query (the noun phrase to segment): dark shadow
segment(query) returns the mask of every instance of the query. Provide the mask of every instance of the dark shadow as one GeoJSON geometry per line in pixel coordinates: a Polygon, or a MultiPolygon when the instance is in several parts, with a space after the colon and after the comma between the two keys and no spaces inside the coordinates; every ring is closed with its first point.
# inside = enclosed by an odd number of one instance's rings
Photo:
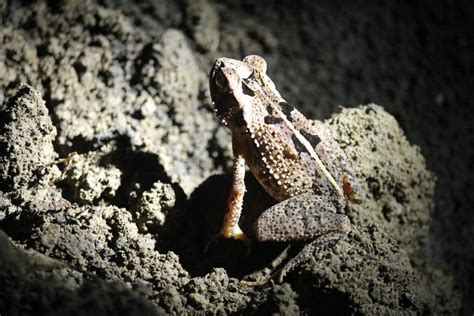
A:
{"type": "Polygon", "coordinates": [[[12,239],[20,243],[27,245],[31,244],[31,237],[37,227],[41,227],[43,224],[43,219],[39,214],[26,210],[19,213],[15,213],[7,215],[0,223],[0,230],[2,230],[12,239]]]}
{"type": "MultiPolygon", "coordinates": [[[[255,240],[252,244],[249,254],[243,242],[219,238],[209,246],[207,253],[203,251],[207,243],[219,229],[222,223],[231,183],[230,175],[216,175],[210,177],[197,188],[191,196],[189,205],[167,220],[166,228],[160,232],[160,252],[171,251],[177,253],[184,268],[193,276],[202,276],[208,273],[215,267],[221,267],[225,268],[229,276],[240,278],[264,268],[274,260],[285,247],[285,243],[261,243],[255,240]]],[[[251,174],[247,173],[246,178],[247,192],[245,196],[242,218],[240,222],[243,230],[249,237],[253,238],[253,224],[256,218],[267,208],[275,203],[268,194],[264,191],[251,174]]]]}
{"type": "MultiPolygon", "coordinates": [[[[166,172],[164,168],[160,163],[158,156],[152,153],[146,152],[133,151],[127,137],[124,137],[117,141],[115,150],[101,157],[99,166],[113,165],[122,171],[121,182],[121,186],[117,189],[116,198],[111,203],[119,207],[129,208],[131,203],[129,197],[131,189],[135,190],[139,187],[139,193],[149,190],[155,182],[160,181],[164,183],[172,183],[171,179],[166,172]]],[[[179,189],[178,197],[184,198],[184,193],[179,189]]]]}

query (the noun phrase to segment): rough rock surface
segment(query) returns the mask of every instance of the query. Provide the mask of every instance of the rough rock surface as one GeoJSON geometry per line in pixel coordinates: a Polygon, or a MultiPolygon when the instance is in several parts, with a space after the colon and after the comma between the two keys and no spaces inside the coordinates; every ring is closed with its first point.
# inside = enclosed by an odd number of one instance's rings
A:
{"type": "Polygon", "coordinates": [[[52,123],[47,110],[39,92],[26,85],[20,87],[17,96],[11,99],[5,104],[0,123],[0,145],[1,151],[0,168],[3,190],[18,190],[18,196],[30,194],[29,190],[33,187],[37,187],[39,183],[43,184],[48,178],[47,171],[57,155],[53,147],[52,143],[56,135],[56,130],[52,123]],[[12,142],[13,138],[18,141],[12,142]]]}
{"type": "Polygon", "coordinates": [[[349,215],[354,223],[360,225],[372,223],[382,227],[385,232],[399,242],[402,247],[411,255],[418,255],[422,253],[428,236],[431,209],[433,209],[433,197],[435,181],[434,175],[426,169],[425,161],[420,151],[419,147],[410,145],[395,119],[379,106],[371,105],[360,107],[358,111],[344,109],[341,114],[332,118],[327,122],[332,130],[335,138],[344,149],[351,160],[357,176],[362,181],[366,195],[363,200],[349,215]]]}
{"type": "MultiPolygon", "coordinates": [[[[365,215],[383,213],[386,200],[368,195],[360,206],[350,206],[349,211],[354,227],[347,239],[336,247],[320,253],[297,273],[290,274],[287,284],[263,290],[241,286],[236,278],[230,278],[224,269],[205,270],[211,267],[216,258],[234,256],[217,246],[208,257],[201,251],[207,235],[197,225],[200,213],[193,210],[193,203],[184,211],[177,206],[176,198],[184,195],[174,192],[172,186],[157,181],[147,190],[134,190],[128,201],[128,207],[120,207],[120,198],[103,192],[118,192],[117,187],[122,185],[119,168],[126,170],[126,165],[114,165],[114,156],[124,154],[113,145],[106,145],[99,151],[90,151],[86,154],[77,154],[65,162],[64,181],[44,183],[37,178],[29,187],[41,187],[45,195],[22,195],[22,202],[27,206],[19,212],[2,214],[2,228],[19,243],[72,268],[52,271],[54,277],[66,281],[73,276],[76,283],[70,294],[78,300],[82,299],[81,290],[85,283],[103,280],[124,282],[168,313],[180,313],[191,310],[208,312],[219,311],[223,313],[264,310],[295,312],[308,309],[329,311],[331,304],[340,304],[349,311],[385,313],[393,309],[399,312],[451,312],[457,309],[456,296],[450,285],[444,294],[452,296],[449,306],[436,304],[442,290],[436,287],[428,293],[419,285],[426,272],[411,265],[406,252],[420,243],[409,240],[424,240],[427,233],[425,229],[433,190],[433,179],[424,167],[424,160],[415,147],[408,144],[395,120],[378,106],[368,106],[350,110],[345,110],[328,121],[336,137],[346,147],[361,182],[370,185],[369,178],[382,184],[394,184],[415,181],[410,178],[423,179],[432,185],[418,186],[394,185],[403,196],[410,196],[415,191],[414,197],[400,200],[400,208],[418,220],[397,221],[397,226],[390,222],[390,217],[365,215]],[[379,173],[373,160],[360,159],[376,144],[383,157],[395,155],[402,157],[393,172],[379,173]],[[181,264],[177,255],[185,262],[205,262],[204,276],[193,276],[181,264]],[[311,295],[320,291],[331,291],[335,294],[329,305],[314,305],[311,295]],[[358,137],[363,130],[374,131],[363,143],[358,137]],[[62,194],[59,201],[44,203],[42,199],[62,194]],[[311,274],[310,282],[303,276],[309,270],[311,274]],[[172,245],[173,251],[163,250],[172,245]],[[404,249],[389,234],[395,237],[404,249]],[[106,170],[118,170],[111,173],[106,170]]],[[[44,132],[42,120],[50,123],[49,116],[43,115],[30,125],[30,135],[13,132],[22,130],[22,125],[15,125],[15,115],[6,122],[12,132],[5,139],[18,148],[24,148],[16,140],[34,144],[30,150],[52,147],[54,128],[48,128],[43,142],[32,142],[44,132]]],[[[34,113],[48,113],[38,92],[24,85],[6,106],[6,112],[16,112],[28,107],[34,113]]],[[[26,159],[11,159],[13,166],[7,174],[15,174],[19,184],[31,177],[30,169],[21,167],[32,163],[26,159]]],[[[212,203],[213,187],[209,186],[195,195],[194,201],[204,200],[207,208],[224,208],[223,203],[212,203]]],[[[2,182],[6,201],[11,205],[21,205],[9,194],[9,188],[15,188],[7,176],[2,182]]],[[[391,186],[381,185],[378,189],[377,196],[395,195],[391,186]]],[[[55,284],[52,295],[59,295],[63,288],[55,284]]],[[[437,271],[446,285],[451,283],[449,277],[437,271]]],[[[49,162],[43,169],[55,169],[50,156],[49,162]]],[[[14,312],[14,307],[6,306],[6,311],[14,312]]],[[[243,257],[242,249],[233,249],[243,257]]],[[[108,286],[97,290],[108,292],[108,286]]],[[[255,252],[250,260],[260,254],[255,252]]],[[[397,216],[409,216],[403,212],[397,216]]],[[[119,158],[127,161],[126,155],[119,158]]],[[[9,157],[9,151],[2,158],[9,157]]]]}
{"type": "MultiPolygon", "coordinates": [[[[141,3],[86,0],[26,4],[0,1],[0,227],[0,271],[0,313],[85,314],[135,313],[150,314],[196,312],[229,314],[323,312],[356,313],[470,313],[472,289],[468,276],[472,271],[472,219],[467,211],[473,200],[469,193],[472,147],[468,122],[472,122],[466,97],[472,55],[461,48],[472,47],[465,8],[433,3],[429,8],[388,3],[366,10],[352,5],[337,6],[308,3],[303,7],[291,6],[291,1],[275,4],[194,1],[141,3]],[[367,195],[360,205],[349,204],[346,210],[352,223],[352,231],[333,248],[323,250],[289,273],[282,284],[255,288],[239,285],[239,279],[268,275],[272,262],[287,245],[254,243],[250,256],[239,242],[219,240],[206,254],[201,250],[220,224],[229,187],[230,137],[213,116],[207,89],[207,73],[213,59],[222,55],[239,58],[251,53],[264,55],[281,94],[311,117],[328,117],[340,103],[355,106],[366,101],[381,104],[344,109],[324,122],[351,159],[367,195]],[[462,31],[455,27],[464,19],[462,31]]],[[[247,223],[272,202],[249,173],[243,221],[247,223]]]]}

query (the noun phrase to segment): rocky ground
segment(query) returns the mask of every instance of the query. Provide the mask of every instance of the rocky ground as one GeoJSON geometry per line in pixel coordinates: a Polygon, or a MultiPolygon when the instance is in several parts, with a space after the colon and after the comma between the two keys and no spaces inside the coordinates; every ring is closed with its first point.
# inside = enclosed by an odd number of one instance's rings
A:
{"type": "MultiPolygon", "coordinates": [[[[255,2],[161,1],[134,3],[126,1],[80,1],[40,2],[32,5],[0,1],[0,271],[0,314],[108,314],[113,313],[154,314],[198,312],[225,314],[280,313],[360,313],[364,314],[411,313],[472,314],[472,278],[474,262],[471,181],[473,154],[469,89],[472,85],[473,7],[467,4],[430,3],[430,7],[386,3],[379,6],[347,4],[311,4],[296,6],[290,1],[274,3],[255,2]],[[219,240],[204,254],[203,247],[220,225],[230,184],[229,164],[231,159],[230,136],[213,115],[207,84],[207,72],[216,56],[240,58],[251,53],[263,55],[269,64],[269,72],[283,96],[310,117],[322,119],[350,158],[366,194],[361,204],[346,207],[352,226],[350,234],[331,249],[325,249],[289,273],[282,284],[253,287],[242,286],[238,280],[259,278],[269,273],[272,262],[287,245],[255,243],[249,255],[239,242],[219,240]]],[[[249,173],[243,225],[249,228],[255,216],[272,202],[249,173]]],[[[293,244],[289,255],[300,246],[293,244]]]]}

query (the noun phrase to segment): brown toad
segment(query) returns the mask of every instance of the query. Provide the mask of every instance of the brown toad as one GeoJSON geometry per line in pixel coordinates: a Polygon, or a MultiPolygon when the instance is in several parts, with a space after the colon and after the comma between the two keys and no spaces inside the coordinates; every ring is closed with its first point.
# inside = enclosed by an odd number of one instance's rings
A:
{"type": "Polygon", "coordinates": [[[311,241],[301,252],[277,272],[279,280],[307,254],[321,247],[331,245],[345,234],[349,227],[348,217],[337,212],[343,210],[347,200],[354,200],[359,190],[353,171],[343,151],[322,124],[314,124],[306,119],[300,112],[286,102],[280,95],[271,79],[266,74],[267,63],[261,56],[249,55],[241,61],[228,58],[220,58],[215,61],[210,73],[210,91],[218,117],[231,129],[234,158],[233,181],[223,225],[217,236],[249,241],[239,226],[239,222],[245,189],[244,177],[246,164],[266,191],[279,203],[264,211],[255,223],[255,235],[259,241],[279,241],[306,240],[311,241]]]}

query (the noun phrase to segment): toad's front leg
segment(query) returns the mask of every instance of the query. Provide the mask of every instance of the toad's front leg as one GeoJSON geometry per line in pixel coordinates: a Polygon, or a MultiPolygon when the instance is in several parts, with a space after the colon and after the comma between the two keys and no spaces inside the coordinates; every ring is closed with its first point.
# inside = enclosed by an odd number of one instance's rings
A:
{"type": "Polygon", "coordinates": [[[245,193],[245,160],[241,154],[237,154],[234,159],[233,166],[233,176],[232,183],[227,205],[228,206],[221,229],[206,245],[205,250],[206,251],[211,243],[217,238],[222,237],[227,238],[231,238],[244,241],[248,245],[250,241],[241,229],[238,223],[241,215],[244,195],[245,193]]]}
{"type": "Polygon", "coordinates": [[[256,223],[255,230],[257,239],[261,241],[278,241],[309,240],[308,244],[294,257],[284,264],[282,268],[275,272],[270,278],[255,282],[244,281],[243,284],[250,285],[259,285],[264,284],[272,278],[281,282],[284,275],[298,264],[314,254],[317,251],[322,248],[331,246],[334,244],[349,231],[350,225],[348,217],[344,215],[335,213],[337,208],[334,205],[328,198],[310,193],[304,193],[281,202],[266,210],[259,218],[256,223]]]}
{"type": "Polygon", "coordinates": [[[227,204],[228,208],[224,218],[224,221],[219,234],[224,237],[247,241],[248,239],[240,228],[238,223],[241,215],[245,190],[245,161],[242,155],[238,155],[234,158],[233,169],[233,178],[230,192],[227,204]]]}

